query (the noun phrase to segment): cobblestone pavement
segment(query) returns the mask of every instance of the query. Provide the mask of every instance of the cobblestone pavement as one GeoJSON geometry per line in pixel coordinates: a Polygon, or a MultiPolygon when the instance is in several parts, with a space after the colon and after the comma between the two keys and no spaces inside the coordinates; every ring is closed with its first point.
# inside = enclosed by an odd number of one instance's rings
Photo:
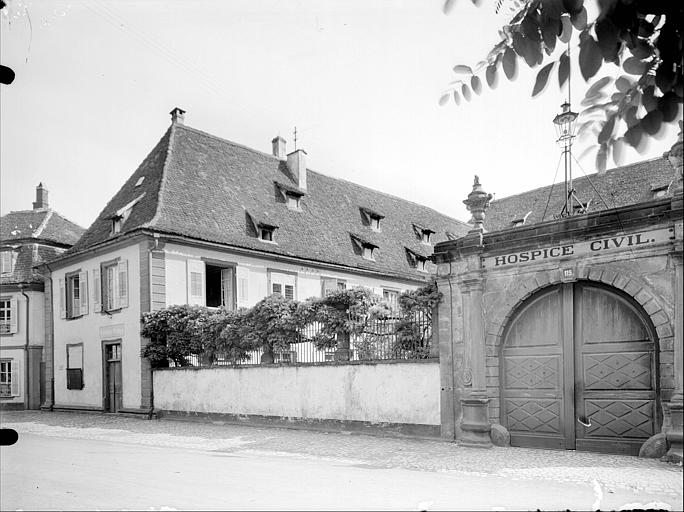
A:
{"type": "Polygon", "coordinates": [[[611,493],[618,488],[648,493],[668,499],[674,510],[681,509],[683,487],[682,466],[637,457],[576,452],[495,447],[489,450],[461,447],[453,443],[419,439],[388,437],[239,425],[167,420],[148,420],[113,415],[52,412],[3,412],[0,417],[3,428],[13,428],[19,432],[79,439],[92,439],[140,445],[178,447],[207,451],[281,454],[289,457],[316,458],[355,464],[363,467],[411,469],[423,471],[449,472],[454,471],[478,475],[491,475],[510,478],[582,483],[601,486],[603,492],[611,493]]]}

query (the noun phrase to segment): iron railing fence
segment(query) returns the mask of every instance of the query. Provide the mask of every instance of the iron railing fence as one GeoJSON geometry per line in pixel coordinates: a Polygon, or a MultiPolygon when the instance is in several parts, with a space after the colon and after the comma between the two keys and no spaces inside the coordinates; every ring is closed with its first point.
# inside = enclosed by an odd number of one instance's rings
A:
{"type": "MultiPolygon", "coordinates": [[[[284,350],[273,350],[273,362],[289,364],[302,363],[318,363],[348,361],[406,360],[437,358],[432,342],[432,324],[430,316],[419,311],[409,320],[403,318],[371,319],[360,334],[350,336],[348,349],[339,345],[331,348],[317,347],[311,339],[321,330],[321,324],[314,322],[304,327],[294,341],[284,350]]],[[[238,360],[228,354],[214,354],[210,357],[205,354],[191,354],[186,357],[186,366],[219,366],[260,365],[264,350],[260,349],[249,351],[244,359],[238,360]]],[[[169,366],[178,366],[171,361],[169,366]]]]}

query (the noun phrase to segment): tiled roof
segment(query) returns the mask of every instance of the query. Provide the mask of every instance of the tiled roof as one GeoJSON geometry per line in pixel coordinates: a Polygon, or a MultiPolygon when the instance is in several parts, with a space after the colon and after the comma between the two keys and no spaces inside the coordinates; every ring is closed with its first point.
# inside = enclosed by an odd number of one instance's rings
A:
{"type": "MultiPolygon", "coordinates": [[[[612,169],[600,174],[596,173],[575,178],[573,182],[577,197],[584,203],[590,202],[588,211],[592,212],[626,206],[654,199],[657,190],[662,189],[664,194],[671,196],[671,185],[675,176],[675,172],[671,164],[665,158],[657,158],[612,169]]],[[[514,220],[522,219],[527,215],[525,225],[551,220],[562,211],[564,203],[564,185],[562,181],[552,186],[548,186],[492,201],[486,215],[484,226],[489,232],[512,228],[514,220]]],[[[497,192],[492,189],[483,184],[488,192],[497,192]]]]}
{"type": "Polygon", "coordinates": [[[446,231],[462,236],[469,229],[468,225],[421,205],[307,169],[307,189],[300,202],[300,210],[289,209],[278,187],[280,183],[296,187],[285,162],[275,157],[179,124],[173,124],[143,163],[114,197],[81,239],[68,253],[73,253],[112,239],[110,218],[119,209],[144,192],[145,196],[133,207],[118,236],[142,227],[161,232],[271,253],[420,279],[425,275],[408,265],[405,248],[414,246],[417,241],[413,223],[435,230],[434,243],[447,240],[446,231]],[[356,254],[350,234],[354,234],[379,246],[374,253],[375,261],[367,260],[356,254]],[[262,241],[255,237],[253,220],[278,227],[274,236],[275,244],[262,241]],[[370,207],[385,214],[378,233],[365,224],[361,209],[370,207]],[[142,175],[146,178],[140,187],[133,186],[142,175]]]}
{"type": "Polygon", "coordinates": [[[15,240],[32,238],[32,239],[66,245],[73,245],[86,230],[65,218],[52,209],[38,209],[32,210],[14,211],[0,217],[0,241],[5,242],[15,240]]]}
{"type": "Polygon", "coordinates": [[[43,263],[52,261],[62,254],[64,250],[57,247],[31,243],[24,243],[14,249],[17,252],[12,274],[0,274],[0,285],[5,285],[23,283],[42,283],[42,281],[34,272],[32,267],[43,263]]]}

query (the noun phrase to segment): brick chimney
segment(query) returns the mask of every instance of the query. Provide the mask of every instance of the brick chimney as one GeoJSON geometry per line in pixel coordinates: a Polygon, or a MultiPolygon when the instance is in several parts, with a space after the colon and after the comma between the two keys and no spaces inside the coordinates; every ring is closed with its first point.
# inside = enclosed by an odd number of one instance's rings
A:
{"type": "Polygon", "coordinates": [[[286,160],[286,140],[280,136],[278,136],[272,140],[272,151],[273,155],[282,160],[286,160]]]}
{"type": "Polygon", "coordinates": [[[184,123],[184,114],[187,112],[177,107],[170,112],[170,113],[173,125],[174,124],[178,124],[183,125],[184,123]]]}
{"type": "Polygon", "coordinates": [[[48,190],[43,186],[42,181],[36,188],[36,200],[33,204],[33,209],[35,210],[48,208],[48,190]]]}
{"type": "Polygon", "coordinates": [[[287,155],[287,165],[289,169],[293,174],[299,188],[305,191],[307,187],[306,164],[306,152],[302,148],[287,155]]]}

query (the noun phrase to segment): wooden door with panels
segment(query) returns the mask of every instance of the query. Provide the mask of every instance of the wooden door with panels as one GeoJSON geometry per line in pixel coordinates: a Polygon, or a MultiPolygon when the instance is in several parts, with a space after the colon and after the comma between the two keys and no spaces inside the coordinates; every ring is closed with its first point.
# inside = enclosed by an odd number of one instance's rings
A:
{"type": "Polygon", "coordinates": [[[658,431],[660,414],[658,407],[657,354],[654,331],[645,315],[631,300],[616,290],[586,282],[578,282],[549,287],[527,300],[514,315],[504,333],[501,356],[501,423],[510,430],[512,446],[523,446],[636,454],[641,444],[658,431]]]}
{"type": "Polygon", "coordinates": [[[122,377],[121,342],[103,342],[103,353],[104,395],[103,399],[104,405],[105,412],[117,412],[122,408],[123,386],[122,377]]]}

